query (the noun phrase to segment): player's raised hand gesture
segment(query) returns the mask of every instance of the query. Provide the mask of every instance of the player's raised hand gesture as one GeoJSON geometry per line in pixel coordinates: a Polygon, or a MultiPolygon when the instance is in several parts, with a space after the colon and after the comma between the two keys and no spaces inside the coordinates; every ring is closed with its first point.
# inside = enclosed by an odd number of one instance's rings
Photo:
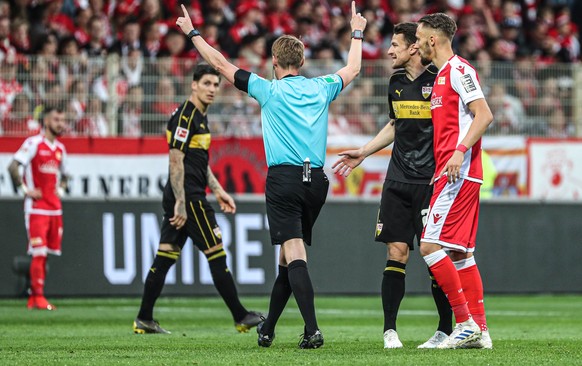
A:
{"type": "Polygon", "coordinates": [[[183,16],[178,18],[176,21],[176,25],[180,27],[184,34],[188,35],[187,34],[194,29],[191,19],[188,12],[186,8],[182,3],[181,6],[183,12],[183,16]]]}
{"type": "Polygon", "coordinates": [[[350,23],[352,31],[355,30],[359,30],[363,31],[366,27],[367,21],[361,14],[362,13],[357,13],[355,1],[352,1],[352,15],[350,23]]]}

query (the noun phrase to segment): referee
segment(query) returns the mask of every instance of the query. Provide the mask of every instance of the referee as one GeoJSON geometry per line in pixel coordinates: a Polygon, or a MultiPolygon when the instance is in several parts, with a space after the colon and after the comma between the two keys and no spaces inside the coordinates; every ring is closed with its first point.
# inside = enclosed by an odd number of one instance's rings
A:
{"type": "Polygon", "coordinates": [[[204,59],[239,89],[246,92],[260,103],[262,114],[262,124],[268,168],[266,187],[266,202],[272,245],[281,245],[279,261],[279,273],[272,290],[268,318],[257,328],[259,346],[268,347],[273,343],[275,326],[292,292],[293,293],[305,323],[304,335],[298,347],[306,349],[322,347],[324,340],[317,324],[314,303],[314,293],[307,267],[306,245],[311,245],[311,233],[313,225],[326,199],[329,183],[322,169],[325,158],[329,105],[339,94],[360,73],[363,32],[366,26],[366,19],[356,12],[355,2],[352,2],[352,41],[346,66],[334,74],[308,79],[298,74],[304,63],[304,44],[295,37],[284,35],[277,39],[272,46],[272,58],[275,80],[269,81],[229,63],[222,54],[207,44],[194,27],[186,9],[182,5],[183,15],[175,22],[191,40],[204,59]]]}

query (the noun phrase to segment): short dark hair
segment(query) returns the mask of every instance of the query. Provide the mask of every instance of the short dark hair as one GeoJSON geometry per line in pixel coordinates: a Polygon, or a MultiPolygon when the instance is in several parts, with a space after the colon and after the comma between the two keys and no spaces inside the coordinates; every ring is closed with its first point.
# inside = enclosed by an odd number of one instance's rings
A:
{"type": "Polygon", "coordinates": [[[42,107],[40,122],[40,123],[43,128],[45,125],[45,117],[52,112],[55,111],[60,114],[64,112],[64,110],[61,106],[57,105],[47,105],[42,107]]]}
{"type": "Polygon", "coordinates": [[[419,24],[412,22],[402,22],[395,26],[393,31],[393,35],[402,34],[409,46],[416,43],[416,31],[419,24]]]}
{"type": "Polygon", "coordinates": [[[195,68],[193,74],[193,81],[199,81],[204,75],[209,74],[218,76],[220,79],[220,73],[215,69],[209,65],[207,64],[197,64],[195,68]]]}
{"type": "Polygon", "coordinates": [[[424,24],[433,29],[440,31],[452,41],[453,38],[457,30],[457,26],[455,22],[451,17],[446,14],[442,13],[435,13],[433,14],[425,15],[417,22],[420,24],[424,24]]]}

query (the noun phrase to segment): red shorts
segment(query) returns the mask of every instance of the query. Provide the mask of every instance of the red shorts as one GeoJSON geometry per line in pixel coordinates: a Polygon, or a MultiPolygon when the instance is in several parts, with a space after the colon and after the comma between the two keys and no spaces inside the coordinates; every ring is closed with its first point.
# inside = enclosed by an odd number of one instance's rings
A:
{"type": "Polygon", "coordinates": [[[460,179],[453,183],[449,184],[445,176],[435,182],[433,195],[431,199],[429,215],[420,241],[438,244],[448,249],[463,252],[474,252],[475,244],[478,224],[480,184],[466,179],[460,179]]]}
{"type": "Polygon", "coordinates": [[[29,214],[26,218],[26,222],[29,240],[28,247],[28,254],[35,256],[45,256],[48,254],[61,255],[61,246],[63,230],[62,217],[61,215],[47,215],[29,214]]]}

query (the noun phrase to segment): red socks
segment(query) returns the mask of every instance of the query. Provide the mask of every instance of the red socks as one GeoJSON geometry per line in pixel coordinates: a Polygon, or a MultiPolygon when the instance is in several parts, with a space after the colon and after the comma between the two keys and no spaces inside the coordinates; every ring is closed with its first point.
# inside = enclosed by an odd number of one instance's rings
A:
{"type": "Polygon", "coordinates": [[[33,256],[30,267],[30,273],[32,296],[44,296],[44,288],[46,273],[46,264],[47,256],[33,256]]]}
{"type": "Polygon", "coordinates": [[[461,281],[468,304],[469,310],[474,320],[480,327],[482,331],[488,330],[486,321],[485,310],[483,301],[484,295],[482,281],[477,265],[474,264],[458,270],[459,277],[461,281]]]}

